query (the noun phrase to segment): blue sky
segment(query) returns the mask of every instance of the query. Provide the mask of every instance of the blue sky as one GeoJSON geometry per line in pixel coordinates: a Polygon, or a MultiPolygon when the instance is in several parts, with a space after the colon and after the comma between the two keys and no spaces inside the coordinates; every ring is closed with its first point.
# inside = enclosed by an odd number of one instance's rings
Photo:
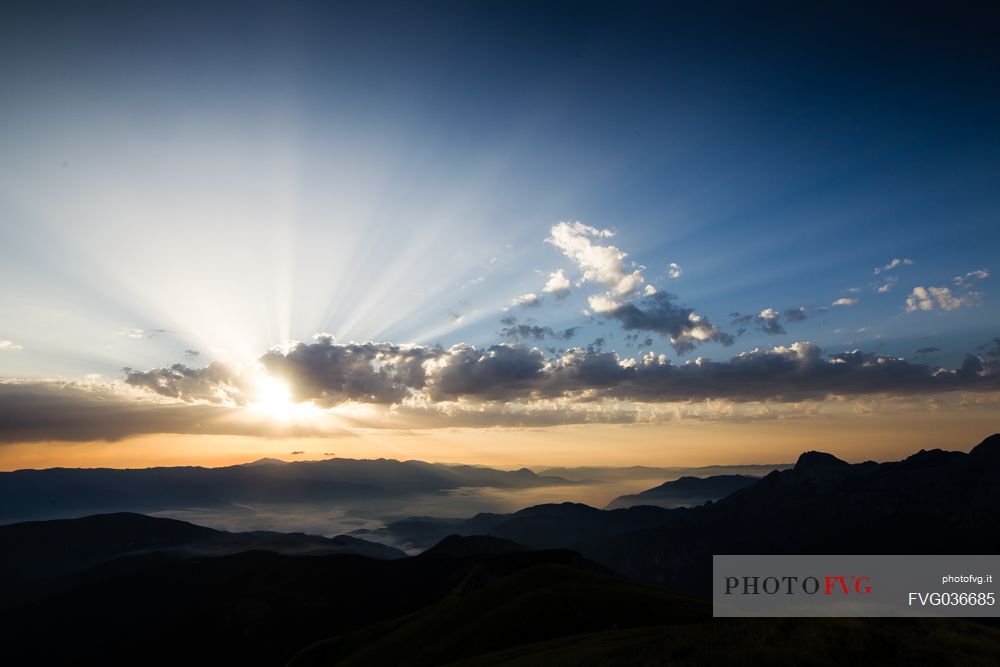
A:
{"type": "Polygon", "coordinates": [[[855,349],[953,369],[1000,333],[995,278],[1000,242],[1000,100],[994,15],[926,9],[741,7],[725,3],[450,3],[341,5],[336,3],[217,4],[111,3],[88,6],[26,4],[8,9],[0,31],[0,75],[6,92],[0,123],[0,376],[8,378],[124,378],[122,368],[153,369],[174,364],[251,363],[272,346],[326,332],[346,341],[487,346],[503,342],[556,349],[593,344],[626,358],[662,352],[676,364],[699,357],[722,361],[746,351],[810,341],[829,355],[855,349]],[[595,312],[589,300],[610,286],[581,279],[581,265],[546,240],[563,220],[614,233],[590,239],[628,254],[621,265],[641,272],[642,285],[616,302],[641,304],[646,284],[730,336],[680,349],[655,330],[623,330],[621,318],[595,312]],[[574,331],[572,338],[515,341],[500,334],[511,316],[520,324],[574,331]],[[565,299],[541,291],[550,273],[561,269],[572,285],[565,299]],[[511,305],[529,292],[543,298],[536,308],[511,305]],[[806,317],[794,322],[784,311],[797,307],[806,317]]]}

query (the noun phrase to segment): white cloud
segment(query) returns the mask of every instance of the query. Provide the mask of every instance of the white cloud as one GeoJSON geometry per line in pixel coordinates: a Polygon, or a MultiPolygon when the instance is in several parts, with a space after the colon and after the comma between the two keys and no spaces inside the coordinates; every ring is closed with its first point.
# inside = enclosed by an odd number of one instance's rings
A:
{"type": "Polygon", "coordinates": [[[669,278],[674,279],[679,278],[682,274],[682,269],[676,262],[671,262],[668,267],[667,274],[669,278]]]}
{"type": "Polygon", "coordinates": [[[647,284],[644,289],[644,296],[650,296],[656,294],[657,292],[656,288],[652,284],[647,284]]]}
{"type": "Polygon", "coordinates": [[[596,295],[588,297],[588,302],[592,312],[600,314],[606,313],[617,310],[622,304],[606,295],[596,295]]]}
{"type": "Polygon", "coordinates": [[[989,271],[985,269],[978,269],[968,272],[963,276],[956,276],[953,281],[956,286],[965,289],[971,289],[977,281],[988,278],[990,275],[989,271]]]}
{"type": "Polygon", "coordinates": [[[604,229],[599,229],[576,222],[560,222],[552,227],[550,236],[545,240],[559,249],[569,258],[575,262],[582,273],[582,281],[597,282],[607,286],[612,294],[622,296],[633,292],[645,281],[642,272],[638,269],[628,272],[625,263],[626,253],[612,245],[601,245],[593,241],[614,236],[612,231],[604,229]]]}
{"type": "Polygon", "coordinates": [[[902,265],[912,265],[915,261],[908,258],[899,259],[901,258],[894,258],[885,265],[881,267],[876,267],[873,273],[878,274],[886,271],[890,271],[902,265]]]}
{"type": "Polygon", "coordinates": [[[781,314],[773,308],[766,308],[760,312],[759,317],[760,319],[769,320],[777,319],[781,314]]]}
{"type": "Polygon", "coordinates": [[[831,304],[834,306],[852,306],[858,304],[859,300],[855,298],[839,298],[831,304]]]}
{"type": "Polygon", "coordinates": [[[562,268],[549,274],[548,280],[543,288],[542,292],[550,293],[559,298],[565,297],[569,293],[571,284],[569,280],[565,275],[562,268]]]}
{"type": "Polygon", "coordinates": [[[541,305],[541,298],[534,293],[527,293],[512,299],[511,304],[515,306],[530,307],[541,305]]]}
{"type": "Polygon", "coordinates": [[[126,327],[122,326],[112,332],[116,335],[135,339],[146,338],[146,332],[140,328],[130,327],[126,327]]]}
{"type": "Polygon", "coordinates": [[[919,286],[914,288],[906,300],[906,312],[925,311],[932,311],[935,307],[948,311],[972,304],[979,298],[979,293],[971,292],[961,296],[954,296],[949,287],[927,287],[919,286]]]}
{"type": "Polygon", "coordinates": [[[878,287],[877,290],[878,293],[885,293],[891,291],[892,287],[892,283],[887,283],[878,287]]]}
{"type": "Polygon", "coordinates": [[[6,351],[15,352],[23,350],[23,346],[17,344],[12,341],[4,339],[0,339],[0,351],[6,351]]]}

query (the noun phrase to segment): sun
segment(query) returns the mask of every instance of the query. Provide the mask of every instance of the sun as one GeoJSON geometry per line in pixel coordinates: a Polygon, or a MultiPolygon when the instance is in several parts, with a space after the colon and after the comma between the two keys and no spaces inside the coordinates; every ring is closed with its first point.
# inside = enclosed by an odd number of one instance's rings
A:
{"type": "Polygon", "coordinates": [[[296,411],[297,405],[293,400],[291,391],[287,383],[263,374],[256,380],[256,400],[251,404],[252,408],[274,419],[285,421],[291,418],[296,411]]]}

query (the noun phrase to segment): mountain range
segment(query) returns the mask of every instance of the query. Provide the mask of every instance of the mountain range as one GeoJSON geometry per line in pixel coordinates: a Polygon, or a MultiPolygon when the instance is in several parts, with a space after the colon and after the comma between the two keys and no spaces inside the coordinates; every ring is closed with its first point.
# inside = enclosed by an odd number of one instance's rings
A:
{"type": "Polygon", "coordinates": [[[777,470],[718,501],[697,506],[669,509],[645,505],[604,511],[576,503],[538,505],[510,514],[480,514],[468,519],[411,518],[389,523],[377,533],[393,536],[400,543],[420,548],[449,534],[486,534],[515,541],[531,548],[569,547],[623,575],[668,589],[707,595],[710,591],[711,554],[768,554],[933,553],[1000,554],[1000,533],[983,527],[1000,525],[1000,434],[991,436],[967,453],[924,449],[900,462],[850,464],[824,452],[803,452],[792,469],[777,470]]]}
{"type": "Polygon", "coordinates": [[[538,475],[526,468],[510,471],[474,466],[380,459],[366,460],[335,458],[320,461],[286,462],[275,459],[262,459],[251,463],[217,468],[191,467],[163,467],[139,469],[80,469],[62,468],[0,472],[0,522],[79,516],[88,513],[119,512],[154,512],[173,508],[222,506],[246,503],[297,503],[301,504],[360,503],[377,499],[409,498],[418,495],[441,495],[462,488],[522,489],[575,483],[552,475],[538,475]]]}
{"type": "Polygon", "coordinates": [[[427,546],[417,557],[355,539],[272,533],[226,533],[179,521],[123,513],[0,526],[0,568],[5,578],[0,614],[5,660],[13,664],[167,664],[475,666],[516,665],[913,664],[994,665],[1000,655],[1000,629],[994,621],[949,619],[713,619],[707,601],[713,553],[999,553],[1000,469],[1000,435],[993,435],[968,452],[922,451],[899,462],[850,464],[822,452],[805,452],[791,469],[775,471],[717,501],[676,509],[642,506],[607,511],[573,503],[538,505],[508,514],[482,514],[466,519],[414,519],[390,523],[383,534],[427,546]]]}
{"type": "Polygon", "coordinates": [[[634,494],[619,496],[607,505],[606,509],[616,509],[642,505],[647,505],[670,508],[701,505],[709,501],[716,501],[752,484],[760,477],[745,475],[714,475],[707,477],[683,476],[676,480],[666,482],[656,487],[634,494]]]}

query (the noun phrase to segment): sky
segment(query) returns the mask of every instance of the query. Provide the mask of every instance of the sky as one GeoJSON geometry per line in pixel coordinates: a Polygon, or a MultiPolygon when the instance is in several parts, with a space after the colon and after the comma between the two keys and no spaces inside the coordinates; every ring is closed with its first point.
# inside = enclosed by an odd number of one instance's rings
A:
{"type": "Polygon", "coordinates": [[[222,464],[259,457],[392,456],[506,465],[629,464],[691,465],[788,461],[805,449],[826,449],[851,460],[898,458],[925,446],[967,450],[1000,425],[1000,303],[995,286],[1000,254],[1000,61],[998,12],[975,7],[840,5],[834,8],[728,3],[145,3],[15,3],[4,7],[0,43],[0,469],[70,465],[222,464]]]}

